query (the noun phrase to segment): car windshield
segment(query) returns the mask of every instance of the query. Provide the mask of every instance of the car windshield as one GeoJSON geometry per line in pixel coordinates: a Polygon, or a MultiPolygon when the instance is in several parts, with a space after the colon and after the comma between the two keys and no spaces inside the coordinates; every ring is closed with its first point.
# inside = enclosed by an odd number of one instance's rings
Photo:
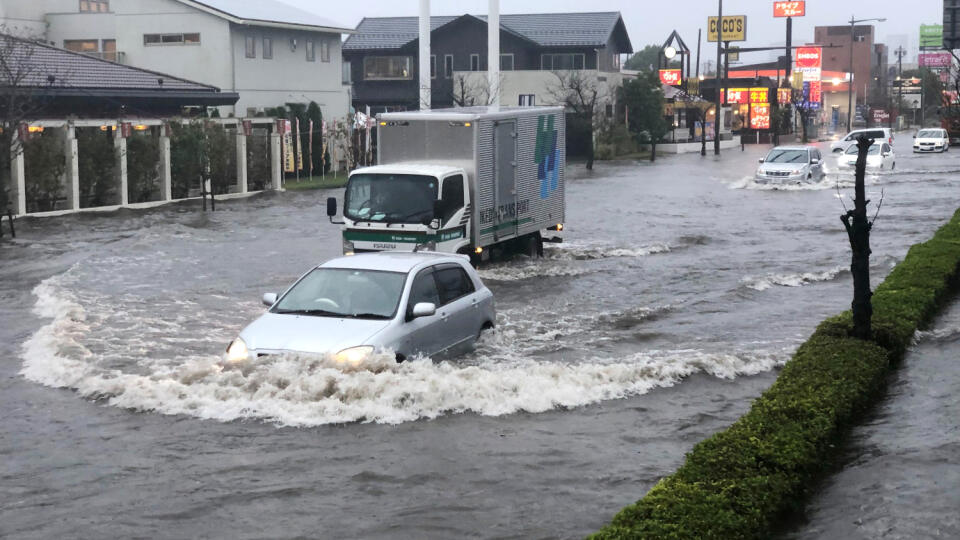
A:
{"type": "MultiPolygon", "coordinates": [[[[875,143],[870,146],[868,151],[868,155],[875,155],[879,154],[880,150],[880,145],[875,143]]],[[[849,147],[846,151],[847,155],[858,155],[858,145],[854,144],[849,147]]]]}
{"type": "Polygon", "coordinates": [[[402,293],[406,277],[405,273],[370,270],[348,269],[316,268],[295,284],[271,309],[272,313],[354,318],[391,319],[396,312],[402,293]]]}
{"type": "Polygon", "coordinates": [[[434,203],[437,199],[438,187],[438,180],[431,176],[407,174],[359,174],[351,177],[345,193],[344,216],[355,221],[366,221],[392,223],[427,224],[434,218],[434,203]]]}
{"type": "Polygon", "coordinates": [[[765,159],[765,163],[808,163],[808,153],[806,150],[792,149],[774,149],[769,153],[765,159]]]}
{"type": "Polygon", "coordinates": [[[942,136],[941,132],[938,130],[921,130],[916,137],[921,138],[938,138],[942,136]]]}

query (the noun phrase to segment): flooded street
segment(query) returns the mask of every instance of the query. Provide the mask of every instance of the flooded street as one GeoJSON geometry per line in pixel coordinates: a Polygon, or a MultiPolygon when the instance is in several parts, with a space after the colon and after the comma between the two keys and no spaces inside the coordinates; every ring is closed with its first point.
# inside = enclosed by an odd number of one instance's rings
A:
{"type": "MultiPolygon", "coordinates": [[[[326,221],[323,200],[338,191],[290,192],[217,203],[218,212],[202,214],[196,201],[157,209],[18,221],[18,239],[0,239],[0,405],[5,413],[0,428],[0,537],[127,537],[578,538],[595,530],[680,464],[691,445],[735,420],[774,380],[780,367],[823,318],[848,308],[852,293],[847,239],[839,217],[844,212],[832,173],[823,183],[775,190],[751,181],[764,146],[714,156],[661,157],[656,163],[598,163],[594,172],[568,167],[566,244],[546,246],[546,259],[497,262],[480,268],[497,301],[498,327],[467,357],[441,363],[423,359],[385,368],[343,372],[285,356],[242,369],[222,369],[218,363],[228,342],[264,309],[258,300],[263,292],[279,292],[311,266],[340,254],[340,230],[326,221]]],[[[873,284],[878,284],[912,244],[927,239],[958,207],[960,153],[913,156],[908,133],[898,135],[896,171],[868,176],[868,198],[884,203],[872,235],[873,284]]],[[[912,437],[932,446],[944,434],[920,429],[912,437]]],[[[914,462],[933,477],[941,465],[934,460],[914,462]]],[[[867,430],[861,440],[889,440],[887,431],[867,430]]],[[[852,178],[843,177],[840,190],[851,207],[852,178]]],[[[942,484],[953,502],[958,496],[956,481],[942,484]]],[[[939,399],[933,393],[916,397],[924,407],[939,399]]],[[[927,510],[910,503],[920,520],[927,510]]],[[[924,355],[924,340],[912,356],[924,355]]]]}

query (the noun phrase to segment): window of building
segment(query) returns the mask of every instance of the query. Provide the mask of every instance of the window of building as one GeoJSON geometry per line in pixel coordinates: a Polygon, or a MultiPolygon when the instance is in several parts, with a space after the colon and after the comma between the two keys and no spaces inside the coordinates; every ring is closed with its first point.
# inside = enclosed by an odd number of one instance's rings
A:
{"type": "Polygon", "coordinates": [[[436,56],[431,54],[430,59],[430,75],[431,79],[435,79],[437,71],[436,56]]]}
{"type": "Polygon", "coordinates": [[[404,56],[369,56],[364,59],[364,79],[369,80],[406,80],[411,79],[411,58],[404,56]]]}
{"type": "Polygon", "coordinates": [[[314,62],[316,58],[315,51],[315,42],[309,39],[306,43],[306,60],[309,62],[314,62]]]}
{"type": "Polygon", "coordinates": [[[470,54],[470,71],[480,71],[480,59],[479,54],[470,54]]]}
{"type": "Polygon", "coordinates": [[[106,60],[116,62],[117,60],[116,39],[104,39],[101,43],[102,58],[106,60]]]}
{"type": "Polygon", "coordinates": [[[322,40],[320,43],[321,58],[321,62],[330,63],[330,49],[328,40],[322,40]]]}
{"type": "Polygon", "coordinates": [[[444,56],[444,62],[445,78],[452,78],[453,72],[454,59],[453,55],[448,54],[444,56]]]}
{"type": "Polygon", "coordinates": [[[109,12],[109,0],[79,0],[79,11],[82,12],[104,13],[109,12]]]}
{"type": "Polygon", "coordinates": [[[170,34],[143,34],[144,45],[148,46],[159,45],[200,45],[200,33],[172,33],[170,34]]]}
{"type": "Polygon", "coordinates": [[[342,61],[342,84],[347,85],[352,83],[351,61],[342,61]]]}
{"type": "Polygon", "coordinates": [[[272,59],[273,55],[272,38],[264,37],[262,45],[262,57],[265,59],[272,59]]]}
{"type": "Polygon", "coordinates": [[[585,55],[582,53],[561,53],[557,54],[545,54],[541,55],[541,70],[580,70],[584,69],[585,61],[585,55]]]}
{"type": "Polygon", "coordinates": [[[518,106],[527,106],[531,107],[536,105],[535,94],[519,94],[518,106]]]}
{"type": "Polygon", "coordinates": [[[94,53],[99,52],[99,44],[98,40],[64,40],[64,49],[76,52],[89,53],[93,52],[94,53]]]}
{"type": "Polygon", "coordinates": [[[245,41],[245,58],[256,58],[256,41],[255,37],[251,36],[246,36],[245,41]]]}
{"type": "Polygon", "coordinates": [[[511,52],[507,54],[500,54],[500,71],[514,71],[514,56],[511,52]]]}

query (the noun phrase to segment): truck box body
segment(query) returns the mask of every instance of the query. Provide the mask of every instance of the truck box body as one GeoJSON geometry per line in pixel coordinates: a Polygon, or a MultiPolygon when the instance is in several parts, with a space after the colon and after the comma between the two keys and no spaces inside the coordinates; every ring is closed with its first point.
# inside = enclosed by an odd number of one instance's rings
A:
{"type": "Polygon", "coordinates": [[[468,229],[470,248],[485,247],[553,227],[564,222],[565,202],[564,188],[565,140],[564,112],[562,107],[472,107],[466,108],[415,112],[385,113],[378,116],[378,166],[402,165],[414,168],[418,164],[455,166],[463,169],[467,176],[470,196],[463,223],[468,229]]]}

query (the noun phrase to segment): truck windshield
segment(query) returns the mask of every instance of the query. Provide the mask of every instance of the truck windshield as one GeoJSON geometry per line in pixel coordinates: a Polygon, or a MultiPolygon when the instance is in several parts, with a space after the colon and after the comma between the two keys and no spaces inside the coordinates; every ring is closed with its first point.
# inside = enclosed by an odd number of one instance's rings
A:
{"type": "Polygon", "coordinates": [[[427,224],[433,219],[434,203],[437,199],[438,187],[438,180],[431,176],[404,174],[358,174],[351,177],[346,188],[344,207],[344,216],[355,221],[369,221],[391,223],[427,224]]]}

